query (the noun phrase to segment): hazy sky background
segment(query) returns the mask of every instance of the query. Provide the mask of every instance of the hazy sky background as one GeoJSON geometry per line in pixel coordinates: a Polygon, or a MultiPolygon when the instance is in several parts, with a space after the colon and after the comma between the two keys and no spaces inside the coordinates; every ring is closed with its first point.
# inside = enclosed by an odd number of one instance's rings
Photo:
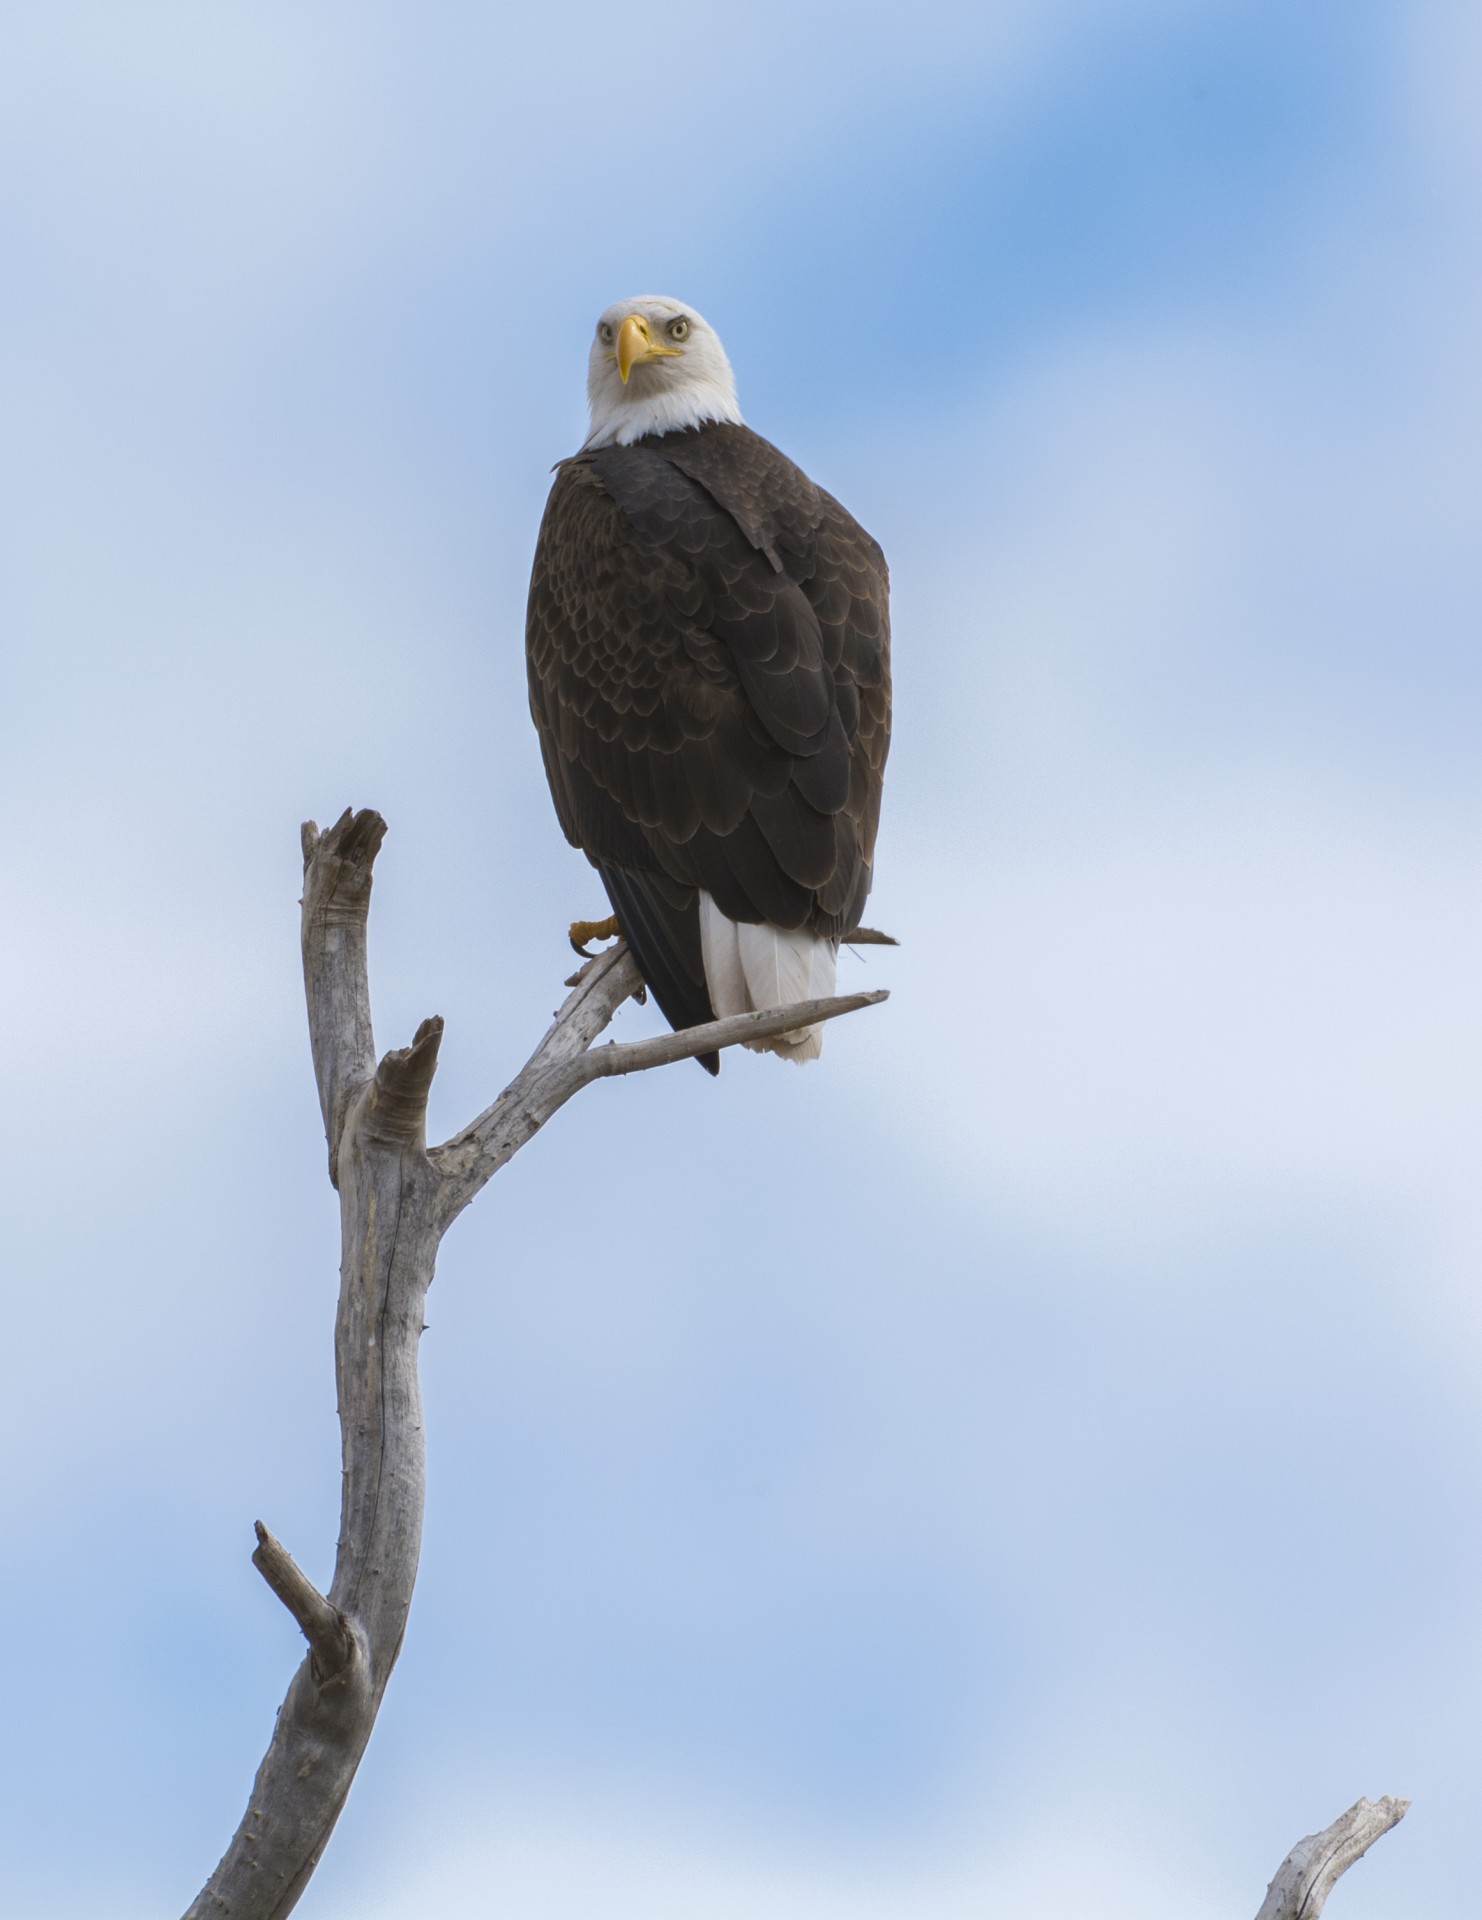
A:
{"type": "Polygon", "coordinates": [[[301,1643],[247,1559],[258,1515],[327,1579],[339,1497],[330,1336],[338,1250],[297,981],[298,821],[372,804],[389,817],[371,931],[380,1045],[448,1017],[433,1123],[452,1132],[521,1064],[570,969],[562,929],[601,895],[555,826],[525,705],[521,635],[527,567],[551,464],[580,440],[589,328],[608,300],[650,288],[693,300],[727,340],[750,421],[844,498],[894,565],[898,712],[872,916],[905,943],[843,969],[892,1001],[831,1029],[820,1069],[746,1057],[592,1089],[510,1166],[445,1243],[423,1348],[432,1474],[422,1575],[405,1651],[349,1809],[300,1911],[319,1920],[495,1913],[519,1920],[1206,1920],[1251,1914],[1287,1846],[1363,1794],[1413,1794],[1412,1815],[1333,1896],[1345,1920],[1475,1917],[1482,1671],[1478,821],[1482,14],[1466,0],[1091,0],[674,8],[48,3],[0,23],[0,604],[6,714],[0,883],[5,1256],[3,1906],[28,1920],[140,1920],[184,1908],[233,1830],[301,1643]]]}

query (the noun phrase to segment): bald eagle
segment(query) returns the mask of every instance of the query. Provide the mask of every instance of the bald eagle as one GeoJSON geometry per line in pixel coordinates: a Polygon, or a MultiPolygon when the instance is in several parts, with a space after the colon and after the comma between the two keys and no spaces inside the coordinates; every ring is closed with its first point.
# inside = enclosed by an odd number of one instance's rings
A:
{"type": "MultiPolygon", "coordinates": [[[[644,296],[611,305],[598,320],[587,367],[591,430],[579,453],[559,463],[536,544],[527,615],[528,690],[550,788],[565,835],[599,871],[615,920],[572,932],[621,933],[672,1028],[831,995],[839,940],[858,925],[869,891],[890,725],[888,574],[881,548],[832,497],[742,421],[732,369],[717,334],[694,309],[668,297],[644,296]]],[[[799,1062],[820,1054],[821,1028],[808,1026],[756,1046],[799,1062]]]]}

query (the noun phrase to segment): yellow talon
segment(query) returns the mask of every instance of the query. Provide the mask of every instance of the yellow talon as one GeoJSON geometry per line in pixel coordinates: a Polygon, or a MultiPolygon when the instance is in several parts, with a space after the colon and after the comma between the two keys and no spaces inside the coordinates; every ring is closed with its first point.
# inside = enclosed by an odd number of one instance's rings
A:
{"type": "Polygon", "coordinates": [[[594,957],[588,950],[587,943],[593,941],[604,941],[619,938],[621,932],[616,916],[610,916],[600,921],[577,921],[571,924],[569,931],[570,944],[576,953],[585,959],[594,957]]]}

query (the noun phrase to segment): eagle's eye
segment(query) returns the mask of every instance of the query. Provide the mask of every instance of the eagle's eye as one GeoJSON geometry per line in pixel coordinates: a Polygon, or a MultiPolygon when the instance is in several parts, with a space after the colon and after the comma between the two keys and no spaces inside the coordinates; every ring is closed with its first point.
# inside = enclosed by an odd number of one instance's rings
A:
{"type": "Polygon", "coordinates": [[[611,324],[604,321],[598,324],[598,334],[600,341],[605,345],[611,345],[614,338],[614,330],[611,324]]]}
{"type": "Polygon", "coordinates": [[[688,337],[690,330],[690,323],[687,318],[681,316],[674,319],[668,324],[667,331],[672,340],[681,341],[688,337]]]}

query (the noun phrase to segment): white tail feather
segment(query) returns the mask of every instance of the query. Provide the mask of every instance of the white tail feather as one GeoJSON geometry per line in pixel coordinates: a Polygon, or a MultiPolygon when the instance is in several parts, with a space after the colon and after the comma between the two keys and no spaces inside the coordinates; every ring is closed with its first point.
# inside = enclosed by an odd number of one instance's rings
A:
{"type": "MultiPolygon", "coordinates": [[[[700,892],[700,931],[707,986],[717,1018],[784,1006],[834,994],[837,942],[804,929],[795,930],[733,922],[721,912],[710,895],[700,892]]],[[[822,1045],[822,1027],[815,1025],[770,1040],[745,1043],[754,1051],[769,1051],[798,1062],[818,1058],[822,1045]]]]}

